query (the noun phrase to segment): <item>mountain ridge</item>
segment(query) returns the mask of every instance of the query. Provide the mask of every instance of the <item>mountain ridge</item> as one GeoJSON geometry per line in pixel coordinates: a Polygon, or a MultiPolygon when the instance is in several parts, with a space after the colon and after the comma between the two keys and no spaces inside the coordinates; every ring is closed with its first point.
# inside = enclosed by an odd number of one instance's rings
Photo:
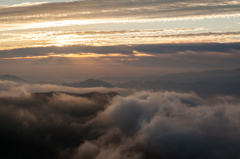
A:
{"type": "Polygon", "coordinates": [[[29,82],[19,77],[12,75],[6,74],[1,76],[0,75],[0,80],[5,81],[19,82],[22,83],[27,83],[29,82]]]}
{"type": "Polygon", "coordinates": [[[81,88],[87,88],[96,87],[100,87],[113,88],[113,85],[110,84],[104,81],[92,79],[89,79],[81,82],[71,83],[70,84],[66,83],[61,84],[61,85],[70,87],[81,88]]]}

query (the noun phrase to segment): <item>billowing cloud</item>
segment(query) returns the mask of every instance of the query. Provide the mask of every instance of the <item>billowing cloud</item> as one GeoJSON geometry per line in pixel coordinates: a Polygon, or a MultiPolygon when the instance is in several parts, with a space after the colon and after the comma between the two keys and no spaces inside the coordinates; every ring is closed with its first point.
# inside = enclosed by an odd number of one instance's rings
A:
{"type": "Polygon", "coordinates": [[[91,158],[180,158],[224,158],[230,154],[238,156],[239,148],[236,146],[239,141],[237,124],[239,111],[238,109],[239,101],[232,97],[218,97],[212,100],[206,101],[193,94],[181,94],[173,92],[162,92],[156,93],[143,92],[124,98],[120,97],[115,99],[113,103],[105,111],[98,114],[98,116],[86,124],[88,127],[92,127],[93,133],[98,131],[102,132],[102,136],[94,140],[88,140],[81,144],[74,158],[83,158],[87,155],[91,154],[91,158]]]}
{"type": "Polygon", "coordinates": [[[10,155],[3,146],[1,154],[15,157],[19,151],[25,148],[31,149],[34,153],[25,154],[21,153],[23,157],[26,155],[36,158],[69,158],[76,159],[87,158],[91,159],[112,158],[132,158],[136,159],[149,158],[164,158],[168,159],[183,158],[229,158],[227,157],[237,158],[239,155],[239,148],[240,140],[239,135],[240,131],[239,127],[240,99],[236,97],[226,96],[219,96],[209,99],[203,99],[193,93],[161,92],[137,92],[127,96],[118,96],[114,97],[109,94],[92,93],[85,95],[80,95],[63,92],[30,94],[23,96],[10,96],[11,92],[8,86],[13,84],[6,81],[5,86],[1,84],[1,91],[9,92],[9,95],[0,97],[0,116],[1,120],[0,125],[0,137],[4,139],[5,146],[14,143],[10,155]]]}

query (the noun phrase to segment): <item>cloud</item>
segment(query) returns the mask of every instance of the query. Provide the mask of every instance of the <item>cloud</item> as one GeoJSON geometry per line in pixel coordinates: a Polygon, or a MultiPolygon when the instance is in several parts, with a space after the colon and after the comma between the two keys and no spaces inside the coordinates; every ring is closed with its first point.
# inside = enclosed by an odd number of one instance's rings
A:
{"type": "Polygon", "coordinates": [[[60,31],[50,32],[12,33],[6,33],[2,35],[9,37],[1,40],[0,41],[3,45],[2,50],[9,50],[21,48],[33,48],[37,46],[40,47],[46,47],[53,46],[64,47],[76,45],[101,46],[127,45],[152,44],[158,44],[181,43],[189,43],[190,40],[192,44],[193,43],[206,43],[215,42],[228,43],[239,42],[240,32],[236,31],[228,32],[203,32],[204,28],[199,28],[191,29],[184,28],[180,29],[176,29],[154,30],[131,30],[109,31],[94,31],[76,32],[72,32],[68,31],[64,32],[60,31]],[[15,45],[7,45],[11,42],[15,42],[15,45]],[[199,31],[203,31],[200,34],[199,31]]]}
{"type": "MultiPolygon", "coordinates": [[[[118,65],[122,68],[131,67],[138,68],[148,66],[143,69],[150,67],[154,67],[158,68],[163,67],[179,67],[183,68],[188,67],[202,68],[203,66],[209,69],[220,68],[230,68],[239,67],[239,43],[187,43],[183,44],[155,44],[133,45],[100,46],[83,46],[53,47],[24,48],[20,49],[8,50],[0,51],[0,60],[3,67],[3,72],[9,72],[12,66],[8,67],[10,63],[18,63],[19,67],[13,69],[30,69],[33,65],[43,66],[50,63],[52,68],[66,66],[64,69],[72,69],[68,72],[74,72],[72,71],[79,67],[86,67],[89,69],[94,67],[94,70],[99,69],[99,64],[105,69],[99,70],[110,70],[109,65],[114,66],[118,65]]],[[[149,71],[156,75],[157,71],[149,71]]]]}
{"type": "MultiPolygon", "coordinates": [[[[96,133],[96,129],[101,132],[104,127],[105,132],[100,138],[87,141],[79,147],[79,152],[81,152],[85,146],[91,144],[97,154],[95,158],[112,158],[110,156],[114,156],[113,158],[180,158],[225,158],[229,155],[238,156],[239,148],[235,146],[239,141],[237,124],[239,111],[238,108],[240,102],[233,102],[234,98],[227,102],[227,97],[222,97],[223,101],[206,101],[193,94],[181,94],[173,92],[161,92],[155,93],[141,92],[131,96],[122,98],[122,97],[115,98],[112,104],[103,112],[99,113],[97,117],[91,120],[87,125],[92,127],[96,133]],[[184,99],[197,103],[199,106],[192,106],[181,101],[184,99]]],[[[78,153],[77,155],[79,158],[84,157],[78,153]]]]}
{"type": "Polygon", "coordinates": [[[24,3],[17,4],[11,5],[0,5],[0,8],[6,8],[17,7],[21,7],[32,6],[45,4],[50,2],[35,2],[29,3],[31,2],[26,2],[24,3]]]}
{"type": "MultiPolygon", "coordinates": [[[[88,158],[93,159],[110,158],[132,158],[136,159],[149,158],[164,158],[168,159],[181,158],[229,158],[227,157],[237,158],[239,155],[240,131],[239,127],[240,99],[236,97],[226,96],[219,96],[209,99],[203,99],[193,93],[161,92],[136,92],[127,96],[118,96],[112,99],[107,97],[107,94],[100,94],[87,97],[78,96],[59,92],[60,93],[47,94],[41,93],[24,96],[0,96],[0,137],[10,142],[12,140],[20,145],[12,148],[13,153],[8,155],[13,155],[22,150],[25,143],[32,143],[31,148],[37,152],[30,157],[39,156],[46,158],[53,158],[53,153],[55,158],[70,158],[75,159],[88,158]],[[42,150],[41,154],[37,151],[38,147],[35,145],[42,145],[42,150]]],[[[10,90],[5,87],[5,91],[10,90]]],[[[0,153],[6,155],[4,151],[0,153]]]]}
{"type": "Polygon", "coordinates": [[[5,6],[0,8],[1,15],[0,17],[2,25],[2,29],[15,29],[47,27],[91,24],[115,22],[149,21],[163,20],[164,21],[173,20],[190,19],[213,18],[235,16],[239,16],[239,2],[235,1],[229,1],[227,2],[222,0],[200,1],[160,1],[156,0],[152,1],[151,0],[141,1],[137,0],[131,1],[122,0],[124,1],[113,0],[111,1],[99,0],[87,0],[85,1],[79,1],[60,3],[28,3],[24,5],[14,6],[5,6]]]}
{"type": "Polygon", "coordinates": [[[134,51],[147,53],[152,54],[172,54],[178,52],[190,51],[199,52],[223,52],[230,53],[234,51],[235,50],[240,50],[239,43],[184,43],[180,44],[152,44],[130,45],[125,45],[103,46],[84,46],[80,45],[63,47],[42,47],[28,48],[24,48],[9,50],[4,50],[0,51],[0,58],[22,57],[33,56],[47,56],[51,55],[51,53],[59,55],[64,54],[77,54],[81,55],[82,52],[84,54],[83,55],[87,53],[98,54],[118,54],[133,55],[134,51]]]}
{"type": "Polygon", "coordinates": [[[0,97],[6,96],[19,97],[24,97],[29,95],[29,93],[24,87],[20,86],[13,82],[9,81],[0,81],[0,97]]]}
{"type": "Polygon", "coordinates": [[[24,97],[28,96],[32,93],[43,92],[49,92],[54,91],[58,92],[59,91],[63,91],[75,93],[85,93],[92,92],[96,91],[105,93],[108,92],[115,91],[113,92],[118,92],[122,95],[125,96],[131,94],[133,91],[131,89],[117,88],[106,88],[102,87],[86,88],[77,88],[67,87],[59,85],[47,84],[19,84],[9,81],[0,81],[0,97],[4,97],[8,96],[15,97],[24,97]]]}

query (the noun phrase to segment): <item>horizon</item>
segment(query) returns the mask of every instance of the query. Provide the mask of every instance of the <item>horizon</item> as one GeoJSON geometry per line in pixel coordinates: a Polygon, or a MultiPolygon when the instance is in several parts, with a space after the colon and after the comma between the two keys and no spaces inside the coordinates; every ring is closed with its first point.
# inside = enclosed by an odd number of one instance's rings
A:
{"type": "MultiPolygon", "coordinates": [[[[158,77],[170,75],[174,74],[191,73],[198,73],[210,71],[222,71],[239,70],[240,68],[239,66],[239,68],[225,69],[217,69],[209,70],[195,71],[179,72],[169,73],[161,75],[155,74],[150,74],[135,76],[101,76],[92,78],[90,77],[72,76],[68,77],[60,76],[19,76],[12,74],[0,74],[0,78],[2,76],[14,76],[19,77],[28,82],[52,82],[60,84],[61,83],[69,83],[82,82],[90,79],[106,81],[104,80],[101,79],[106,78],[118,78],[116,77],[123,78],[138,78],[152,76],[158,77]],[[48,80],[51,79],[53,80],[48,80]],[[41,80],[38,80],[39,79],[41,80]]],[[[120,79],[119,82],[121,81],[120,79]]],[[[109,80],[105,80],[107,81],[109,80]]]]}

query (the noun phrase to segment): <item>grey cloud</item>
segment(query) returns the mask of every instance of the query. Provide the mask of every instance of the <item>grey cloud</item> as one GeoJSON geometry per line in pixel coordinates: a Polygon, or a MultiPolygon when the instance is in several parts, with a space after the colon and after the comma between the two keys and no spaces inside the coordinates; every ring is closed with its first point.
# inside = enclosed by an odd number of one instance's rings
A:
{"type": "Polygon", "coordinates": [[[29,95],[29,92],[23,87],[13,82],[9,81],[0,81],[0,97],[6,96],[19,97],[24,97],[29,95]]]}
{"type": "Polygon", "coordinates": [[[48,53],[62,54],[75,53],[89,53],[89,52],[98,54],[119,53],[124,55],[128,55],[128,57],[98,57],[98,59],[93,58],[71,58],[51,57],[44,59],[35,59],[34,64],[23,64],[25,59],[16,60],[4,59],[0,59],[1,63],[6,73],[8,71],[7,66],[12,63],[15,64],[17,63],[24,68],[33,65],[42,65],[46,64],[52,60],[51,64],[55,66],[59,66],[59,63],[64,64],[70,64],[74,66],[70,61],[84,60],[88,59],[98,62],[104,62],[108,60],[112,60],[110,64],[118,64],[122,66],[146,67],[171,67],[169,68],[178,67],[196,67],[204,67],[209,69],[218,68],[235,68],[239,67],[239,53],[240,47],[239,43],[187,43],[185,44],[151,44],[137,45],[99,46],[72,46],[60,48],[58,47],[30,48],[19,49],[0,51],[0,57],[3,58],[21,57],[32,56],[41,56],[48,55],[48,53]],[[136,51],[142,53],[149,54],[153,56],[135,56],[136,51]],[[120,59],[124,59],[125,58],[137,58],[137,60],[117,60],[120,59]]]}
{"type": "Polygon", "coordinates": [[[141,52],[160,53],[171,53],[185,51],[187,50],[192,51],[196,51],[196,52],[200,51],[204,51],[223,52],[228,52],[232,50],[240,50],[239,43],[207,43],[191,44],[185,43],[187,44],[164,44],[142,45],[137,45],[133,46],[133,49],[141,52]]]}
{"type": "Polygon", "coordinates": [[[85,93],[92,92],[96,91],[105,93],[113,91],[115,92],[119,92],[121,95],[126,96],[132,93],[134,91],[130,89],[118,88],[106,88],[102,87],[86,88],[77,88],[67,87],[59,85],[45,84],[20,84],[9,81],[0,81],[0,97],[6,97],[4,96],[13,97],[26,97],[30,95],[31,93],[44,92],[49,92],[54,91],[58,92],[59,91],[63,91],[75,93],[85,93]]]}
{"type": "MultiPolygon", "coordinates": [[[[15,140],[15,144],[19,143],[22,146],[16,146],[17,148],[12,147],[12,153],[14,150],[14,154],[6,154],[6,152],[1,151],[1,156],[6,157],[6,155],[10,158],[14,156],[20,155],[19,158],[23,157],[27,157],[17,152],[24,153],[24,147],[25,143],[31,143],[35,144],[32,148],[35,151],[37,151],[38,146],[34,146],[37,145],[42,145],[45,147],[41,150],[45,154],[48,148],[53,149],[52,153],[58,152],[56,148],[63,149],[63,147],[68,148],[73,148],[83,141],[86,136],[87,138],[87,132],[82,131],[82,124],[87,120],[91,119],[96,113],[104,108],[108,101],[106,99],[97,97],[92,100],[87,98],[69,96],[69,95],[63,93],[59,95],[57,94],[52,97],[51,98],[45,95],[39,96],[34,95],[30,97],[14,97],[16,98],[9,97],[1,97],[0,99],[1,111],[0,116],[1,120],[0,125],[1,129],[0,133],[0,137],[6,140],[9,138],[15,140]],[[10,136],[3,137],[10,132],[10,136]],[[25,138],[25,135],[30,137],[25,138]]],[[[41,158],[42,153],[38,153],[34,158],[41,158]]],[[[1,150],[7,149],[2,143],[1,144],[1,150]]],[[[28,156],[33,157],[30,152],[28,156]]],[[[43,157],[50,158],[48,154],[48,156],[43,157]]]]}
{"type": "Polygon", "coordinates": [[[240,44],[238,43],[184,43],[182,44],[152,44],[130,45],[126,45],[104,46],[84,46],[80,45],[63,47],[47,47],[27,48],[23,48],[10,50],[6,50],[0,51],[0,57],[3,58],[19,57],[34,56],[41,56],[48,55],[48,53],[57,53],[55,54],[62,53],[66,54],[71,53],[95,53],[99,54],[116,53],[120,53],[129,55],[133,54],[133,51],[137,51],[146,53],[163,54],[172,54],[178,52],[192,51],[197,52],[221,52],[230,53],[234,51],[235,50],[240,50],[240,44]]]}
{"type": "Polygon", "coordinates": [[[43,48],[45,47],[35,48],[26,48],[10,50],[0,51],[1,53],[0,57],[24,57],[24,55],[27,56],[43,56],[48,54],[49,53],[80,53],[78,52],[86,53],[90,52],[102,54],[111,53],[128,53],[132,51],[131,48],[129,48],[125,46],[99,46],[93,47],[95,46],[71,46],[67,47],[49,47],[43,48]]]}
{"type": "MultiPolygon", "coordinates": [[[[92,124],[92,128],[103,130],[104,126],[109,125],[105,130],[106,132],[102,137],[95,140],[90,140],[83,144],[78,148],[82,150],[86,143],[92,144],[99,156],[94,158],[100,157],[102,152],[110,149],[111,152],[103,157],[114,156],[117,158],[126,158],[130,156],[138,158],[209,158],[226,158],[230,155],[234,157],[239,157],[239,149],[237,145],[240,141],[238,134],[239,129],[237,125],[239,110],[239,100],[236,104],[233,97],[231,101],[226,102],[226,98],[222,97],[225,102],[221,102],[205,101],[193,94],[179,94],[174,92],[154,93],[142,92],[140,96],[149,96],[147,99],[143,100],[137,95],[125,98],[120,97],[114,100],[113,104],[87,124],[92,124]],[[185,98],[190,99],[200,105],[193,107],[180,101],[185,98]]],[[[77,155],[81,158],[80,154],[77,155]]]]}

